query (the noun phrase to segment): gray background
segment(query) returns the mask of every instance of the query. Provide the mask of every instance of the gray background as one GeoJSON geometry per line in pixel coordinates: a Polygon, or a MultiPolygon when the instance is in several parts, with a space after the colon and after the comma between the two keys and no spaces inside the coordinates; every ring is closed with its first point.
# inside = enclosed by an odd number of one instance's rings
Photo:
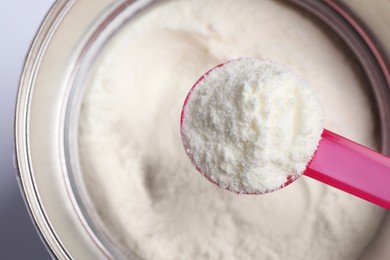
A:
{"type": "Polygon", "coordinates": [[[46,249],[33,225],[25,205],[17,184],[13,160],[14,147],[13,146],[13,117],[18,83],[22,66],[26,55],[32,40],[40,24],[53,2],[53,0],[41,0],[37,1],[21,0],[6,1],[2,0],[0,3],[0,30],[1,34],[0,43],[0,112],[0,259],[51,259],[46,249]]]}

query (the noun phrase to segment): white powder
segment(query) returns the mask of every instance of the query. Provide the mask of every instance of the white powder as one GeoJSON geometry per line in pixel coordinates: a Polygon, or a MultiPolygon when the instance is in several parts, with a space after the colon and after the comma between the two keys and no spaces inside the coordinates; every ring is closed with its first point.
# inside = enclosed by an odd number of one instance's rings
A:
{"type": "Polygon", "coordinates": [[[355,68],[353,60],[337,42],[330,39],[327,31],[318,28],[318,24],[282,1],[234,0],[189,0],[167,2],[149,11],[123,28],[107,46],[92,71],[81,114],[80,125],[80,157],[83,172],[90,197],[109,235],[125,253],[132,253],[143,259],[327,259],[356,259],[375,233],[385,212],[381,208],[303,176],[287,187],[275,192],[259,196],[239,195],[219,188],[207,181],[196,171],[183,150],[179,128],[180,113],[187,91],[203,73],[216,64],[239,57],[255,57],[271,60],[289,67],[314,87],[326,114],[325,127],[349,138],[375,148],[374,119],[368,99],[363,90],[366,83],[358,76],[363,73],[355,68]]]}
{"type": "Polygon", "coordinates": [[[213,69],[202,79],[190,93],[184,108],[182,128],[183,143],[189,156],[204,175],[219,186],[238,193],[264,193],[280,188],[286,183],[289,177],[294,180],[302,174],[318,146],[323,128],[323,111],[312,89],[302,80],[286,68],[278,64],[253,58],[240,58],[226,63],[222,66],[213,69]]]}

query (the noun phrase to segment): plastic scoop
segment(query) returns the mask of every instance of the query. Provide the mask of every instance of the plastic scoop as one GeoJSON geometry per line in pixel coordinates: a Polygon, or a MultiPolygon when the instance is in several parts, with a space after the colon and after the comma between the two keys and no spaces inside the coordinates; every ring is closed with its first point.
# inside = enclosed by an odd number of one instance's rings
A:
{"type": "MultiPolygon", "coordinates": [[[[313,158],[308,164],[306,169],[303,174],[351,194],[390,210],[390,158],[375,151],[354,142],[325,129],[322,134],[318,149],[315,153],[313,158]]],[[[185,117],[184,111],[190,95],[188,95],[184,103],[182,111],[180,124],[182,129],[183,118],[185,117]]],[[[296,180],[293,178],[288,178],[287,182],[279,188],[285,187],[296,180]]],[[[190,93],[197,85],[211,70],[196,82],[190,93]]],[[[200,167],[192,161],[195,167],[201,172],[200,167]]],[[[207,178],[218,186],[219,184],[207,178]]],[[[213,69],[224,65],[222,64],[213,69]]],[[[274,191],[270,190],[263,193],[274,191]]],[[[207,177],[207,174],[201,173],[207,177]]],[[[190,158],[192,154],[188,154],[190,158]]]]}
{"type": "Polygon", "coordinates": [[[308,165],[304,175],[308,176],[315,179],[349,193],[390,210],[390,158],[375,151],[354,142],[327,130],[324,130],[318,149],[312,160],[308,165]]]}

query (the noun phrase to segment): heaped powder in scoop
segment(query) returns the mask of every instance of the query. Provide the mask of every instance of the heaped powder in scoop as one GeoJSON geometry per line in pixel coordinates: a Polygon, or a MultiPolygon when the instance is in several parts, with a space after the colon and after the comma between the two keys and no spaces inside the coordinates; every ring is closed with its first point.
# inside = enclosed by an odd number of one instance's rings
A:
{"type": "Polygon", "coordinates": [[[278,64],[253,58],[241,58],[226,63],[222,66],[217,67],[207,74],[193,89],[189,95],[183,111],[183,121],[181,127],[183,142],[187,152],[195,164],[205,176],[222,187],[238,193],[263,193],[277,189],[285,184],[289,176],[294,180],[302,174],[317,148],[323,128],[323,111],[318,99],[311,88],[302,80],[286,68],[278,64]]]}

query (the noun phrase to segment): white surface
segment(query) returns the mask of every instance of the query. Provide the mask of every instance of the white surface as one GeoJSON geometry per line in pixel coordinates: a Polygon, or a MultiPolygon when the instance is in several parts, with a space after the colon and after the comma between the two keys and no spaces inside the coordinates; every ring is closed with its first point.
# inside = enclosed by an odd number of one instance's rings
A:
{"type": "Polygon", "coordinates": [[[32,40],[38,28],[46,13],[52,4],[54,0],[44,0],[36,1],[19,0],[15,1],[0,1],[0,31],[2,36],[0,43],[0,76],[1,81],[0,88],[0,199],[0,259],[48,259],[49,256],[35,229],[29,216],[17,184],[13,160],[13,117],[18,83],[24,60],[32,40]]]}

